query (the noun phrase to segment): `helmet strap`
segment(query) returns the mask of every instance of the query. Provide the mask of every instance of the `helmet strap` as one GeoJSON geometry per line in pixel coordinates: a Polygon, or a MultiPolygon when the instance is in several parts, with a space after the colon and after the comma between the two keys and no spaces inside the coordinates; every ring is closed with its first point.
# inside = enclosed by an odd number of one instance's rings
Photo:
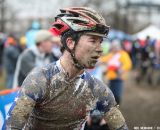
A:
{"type": "MultiPolygon", "coordinates": [[[[80,34],[74,37],[73,38],[73,39],[75,42],[74,46],[72,50],[66,45],[68,44],[65,44],[63,45],[66,50],[70,53],[74,66],[78,69],[81,70],[85,68],[78,60],[77,58],[76,60],[75,54],[76,44],[77,46],[80,36],[84,34],[84,32],[81,32],[80,34]]],[[[72,35],[72,37],[74,33],[75,35],[75,31],[71,30],[64,34],[65,35],[72,35]]]]}
{"type": "Polygon", "coordinates": [[[70,53],[75,67],[80,70],[84,69],[85,67],[81,64],[80,63],[78,60],[77,58],[76,60],[75,53],[76,44],[75,44],[73,49],[71,51],[67,46],[67,51],[70,53]]]}

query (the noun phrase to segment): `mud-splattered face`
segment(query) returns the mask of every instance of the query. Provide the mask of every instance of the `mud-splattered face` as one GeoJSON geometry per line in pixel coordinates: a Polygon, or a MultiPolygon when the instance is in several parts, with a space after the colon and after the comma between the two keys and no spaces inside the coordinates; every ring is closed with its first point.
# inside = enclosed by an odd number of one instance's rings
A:
{"type": "Polygon", "coordinates": [[[93,68],[95,65],[98,59],[101,55],[102,51],[101,42],[102,42],[102,38],[98,36],[88,35],[82,35],[80,38],[78,43],[76,47],[75,54],[76,58],[79,62],[81,64],[87,68],[93,68]]]}

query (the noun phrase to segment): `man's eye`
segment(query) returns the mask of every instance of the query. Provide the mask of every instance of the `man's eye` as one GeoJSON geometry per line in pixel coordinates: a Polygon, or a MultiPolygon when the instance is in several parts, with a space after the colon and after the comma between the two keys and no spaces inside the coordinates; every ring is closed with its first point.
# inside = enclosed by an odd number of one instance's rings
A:
{"type": "Polygon", "coordinates": [[[91,40],[93,41],[89,41],[92,42],[97,42],[95,40],[91,40]]]}

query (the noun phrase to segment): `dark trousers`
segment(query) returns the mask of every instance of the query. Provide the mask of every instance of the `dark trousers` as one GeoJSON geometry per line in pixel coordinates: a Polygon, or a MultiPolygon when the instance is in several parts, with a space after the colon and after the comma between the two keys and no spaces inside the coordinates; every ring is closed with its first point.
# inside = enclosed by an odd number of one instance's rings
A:
{"type": "Polygon", "coordinates": [[[123,92],[123,80],[119,79],[114,79],[116,80],[110,80],[109,83],[109,87],[113,93],[116,101],[118,105],[119,104],[120,104],[123,92]]]}

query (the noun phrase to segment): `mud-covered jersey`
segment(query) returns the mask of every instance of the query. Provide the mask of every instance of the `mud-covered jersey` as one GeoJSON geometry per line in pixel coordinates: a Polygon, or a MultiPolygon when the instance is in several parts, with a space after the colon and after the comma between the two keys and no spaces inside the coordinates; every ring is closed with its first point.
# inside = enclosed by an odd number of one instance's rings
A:
{"type": "Polygon", "coordinates": [[[57,63],[53,63],[41,68],[37,68],[32,71],[23,82],[22,87],[17,97],[8,114],[8,117],[6,121],[6,127],[17,130],[23,129],[28,130],[78,130],[85,120],[86,115],[88,114],[90,110],[97,109],[104,113],[108,113],[112,107],[116,105],[112,92],[110,91],[108,87],[98,80],[90,75],[87,71],[71,80],[70,80],[68,75],[63,69],[59,61],[55,62],[57,63]]]}

